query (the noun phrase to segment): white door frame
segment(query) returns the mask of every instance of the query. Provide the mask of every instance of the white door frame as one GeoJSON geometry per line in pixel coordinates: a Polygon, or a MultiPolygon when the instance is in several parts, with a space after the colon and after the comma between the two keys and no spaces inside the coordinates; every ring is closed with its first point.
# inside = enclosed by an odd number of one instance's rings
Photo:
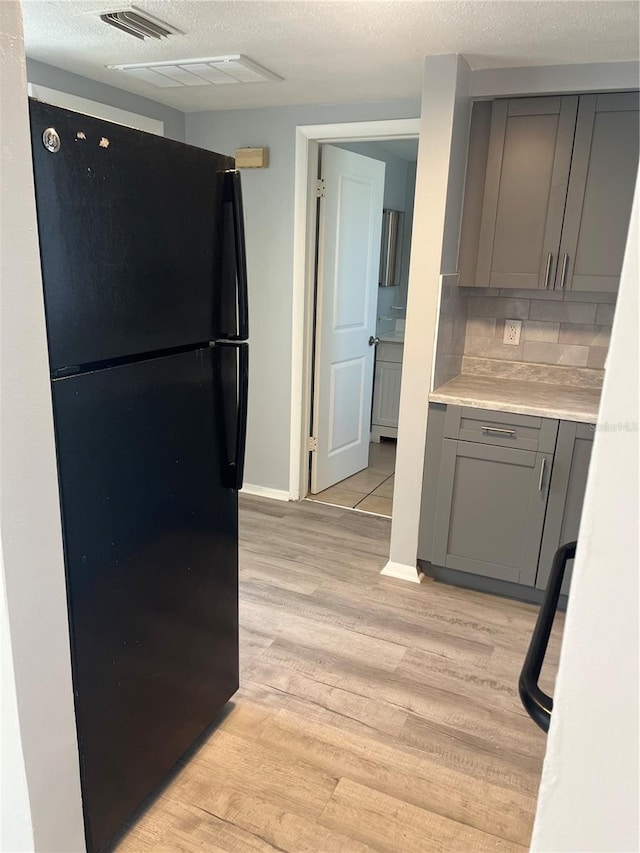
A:
{"type": "Polygon", "coordinates": [[[319,148],[321,143],[415,138],[419,137],[420,117],[412,119],[404,119],[300,126],[296,128],[294,219],[292,333],[290,474],[289,491],[291,500],[299,500],[305,497],[308,489],[308,454],[307,441],[310,425],[312,379],[311,374],[313,339],[313,305],[317,201],[314,192],[314,183],[317,177],[319,148]]]}

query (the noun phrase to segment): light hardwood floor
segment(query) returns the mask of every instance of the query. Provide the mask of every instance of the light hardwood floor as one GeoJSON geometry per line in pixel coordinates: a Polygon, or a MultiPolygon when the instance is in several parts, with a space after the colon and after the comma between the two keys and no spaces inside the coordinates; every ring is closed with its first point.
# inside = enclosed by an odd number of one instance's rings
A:
{"type": "MultiPolygon", "coordinates": [[[[242,496],[240,523],[241,689],[198,748],[190,754],[116,847],[118,853],[189,851],[331,853],[522,850],[528,847],[546,738],[523,711],[517,693],[517,677],[536,616],[536,607],[430,582],[417,586],[379,576],[388,552],[390,520],[310,502],[290,504],[242,496]]],[[[562,624],[555,625],[543,687],[552,692],[562,624]]]]}

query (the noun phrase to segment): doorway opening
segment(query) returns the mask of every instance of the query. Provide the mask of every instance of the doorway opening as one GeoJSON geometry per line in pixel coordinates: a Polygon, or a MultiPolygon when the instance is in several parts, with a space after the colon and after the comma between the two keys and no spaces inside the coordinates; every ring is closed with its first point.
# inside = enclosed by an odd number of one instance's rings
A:
{"type": "Polygon", "coordinates": [[[395,471],[396,439],[382,439],[380,443],[370,442],[369,448],[368,464],[366,468],[316,494],[310,491],[306,498],[310,500],[390,517],[392,516],[393,495],[395,471]]]}
{"type": "MultiPolygon", "coordinates": [[[[298,128],[296,199],[296,246],[293,262],[305,282],[297,308],[303,319],[303,335],[296,342],[294,302],[294,365],[300,356],[299,397],[296,393],[295,374],[292,414],[292,461],[291,498],[309,499],[387,516],[392,514],[399,398],[419,119],[298,128]],[[384,178],[377,223],[370,230],[357,219],[373,216],[365,205],[362,211],[355,203],[340,210],[323,198],[316,198],[318,178],[323,176],[323,155],[337,151],[382,167],[384,178]],[[359,334],[360,352],[339,351],[351,331],[359,334]],[[352,250],[358,236],[367,244],[375,241],[373,255],[352,250]],[[342,280],[323,278],[323,264],[333,272],[342,268],[342,280]],[[363,291],[365,283],[358,269],[369,264],[368,300],[363,291]],[[353,247],[350,255],[340,261],[340,248],[353,247]],[[322,361],[324,357],[325,389],[322,388],[322,361]],[[333,340],[327,339],[327,326],[335,334],[333,340]],[[335,244],[326,255],[327,244],[334,238],[335,244]],[[395,257],[389,257],[389,245],[395,248],[395,257]],[[323,335],[323,296],[332,304],[324,305],[323,335]]],[[[349,182],[340,175],[340,196],[349,195],[349,182]]],[[[361,176],[356,176],[354,199],[362,189],[361,176]]]]}

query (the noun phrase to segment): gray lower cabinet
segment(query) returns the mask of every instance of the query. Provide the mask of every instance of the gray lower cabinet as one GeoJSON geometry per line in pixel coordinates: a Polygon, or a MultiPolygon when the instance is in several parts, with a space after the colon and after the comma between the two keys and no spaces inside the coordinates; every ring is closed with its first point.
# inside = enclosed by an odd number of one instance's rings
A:
{"type": "MultiPolygon", "coordinates": [[[[432,403],[429,410],[418,556],[423,561],[441,569],[454,570],[504,582],[542,589],[546,588],[554,555],[559,546],[577,539],[594,433],[593,426],[553,419],[432,403]]],[[[569,566],[562,592],[568,593],[571,572],[569,566]]]]}
{"type": "MultiPolygon", "coordinates": [[[[595,430],[590,425],[561,421],[559,428],[545,524],[536,583],[536,587],[546,589],[554,554],[559,547],[578,538],[580,521],[595,430]]],[[[567,566],[561,593],[568,594],[573,560],[567,566]]]]}
{"type": "Polygon", "coordinates": [[[438,565],[515,583],[531,585],[535,583],[552,462],[551,454],[444,438],[442,449],[434,530],[432,561],[438,565]]]}

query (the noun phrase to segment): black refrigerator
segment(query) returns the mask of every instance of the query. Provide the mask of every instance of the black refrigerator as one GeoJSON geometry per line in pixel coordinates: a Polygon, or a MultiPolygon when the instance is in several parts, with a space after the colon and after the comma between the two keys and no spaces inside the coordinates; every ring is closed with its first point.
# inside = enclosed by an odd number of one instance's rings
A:
{"type": "Polygon", "coordinates": [[[242,482],[246,420],[248,357],[247,285],[240,180],[231,158],[31,100],[31,134],[63,530],[73,679],[87,848],[101,851],[214,718],[238,687],[238,579],[237,492],[242,482]]]}

